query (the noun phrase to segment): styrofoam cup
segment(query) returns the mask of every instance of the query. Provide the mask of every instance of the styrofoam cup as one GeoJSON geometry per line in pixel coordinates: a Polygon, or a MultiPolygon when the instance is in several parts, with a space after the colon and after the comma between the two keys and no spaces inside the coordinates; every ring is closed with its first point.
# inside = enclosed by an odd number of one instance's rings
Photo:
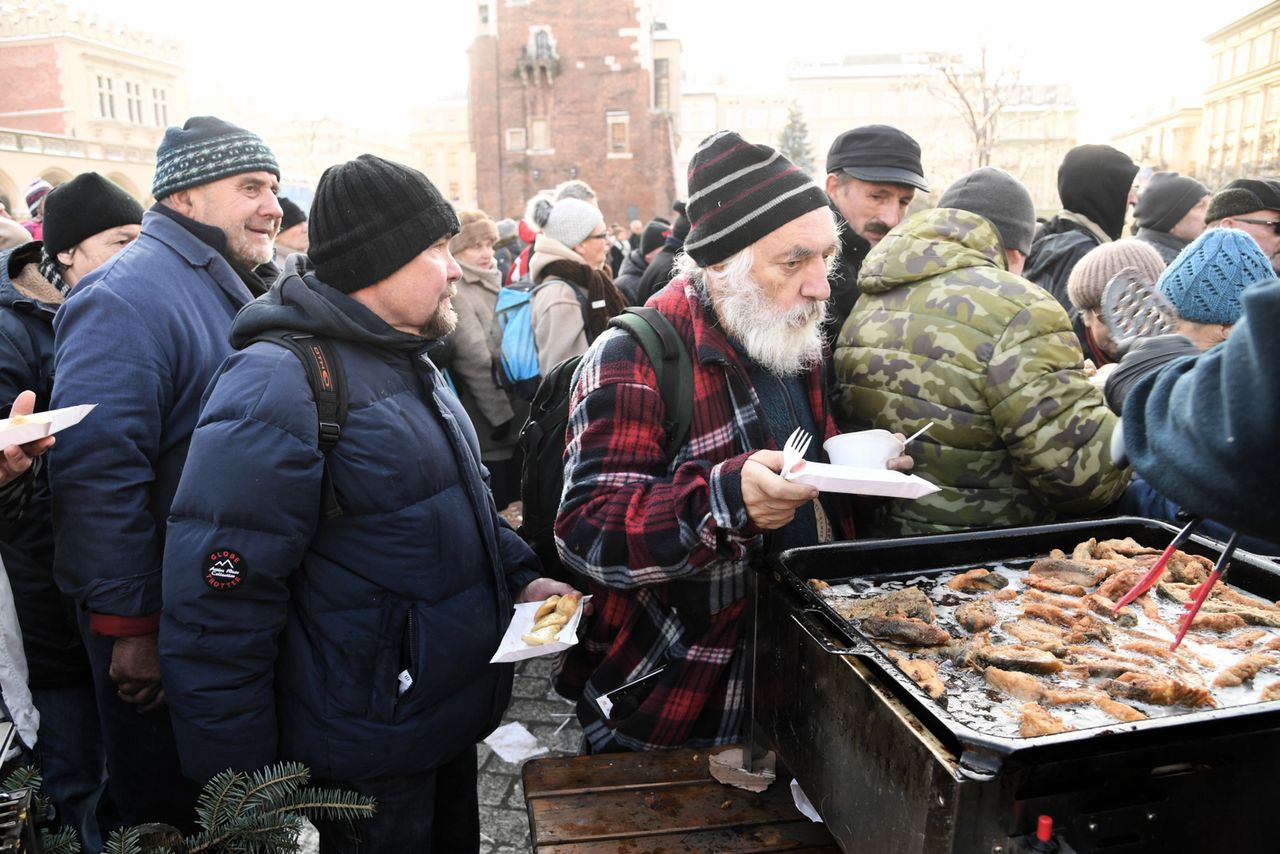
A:
{"type": "Polygon", "coordinates": [[[874,429],[833,436],[824,443],[824,447],[832,463],[836,465],[863,468],[884,469],[890,459],[903,453],[904,445],[895,435],[884,429],[874,429]]]}

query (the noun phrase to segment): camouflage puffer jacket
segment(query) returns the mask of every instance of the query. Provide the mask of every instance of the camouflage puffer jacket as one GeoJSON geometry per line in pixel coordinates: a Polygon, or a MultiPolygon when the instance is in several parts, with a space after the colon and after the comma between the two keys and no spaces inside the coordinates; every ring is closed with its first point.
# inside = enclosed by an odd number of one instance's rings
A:
{"type": "Polygon", "coordinates": [[[893,500],[874,533],[898,536],[1049,522],[1061,515],[1095,512],[1117,499],[1127,484],[1129,472],[1112,466],[1108,444],[1118,419],[1107,408],[1101,393],[1082,373],[1082,355],[1065,311],[1045,290],[1007,271],[1002,244],[992,224],[978,215],[952,209],[932,209],[912,215],[884,238],[865,259],[858,282],[863,295],[841,332],[835,351],[837,390],[836,407],[843,429],[882,428],[909,434],[933,420],[937,424],[911,447],[916,473],[943,488],[922,500],[893,500]]]}

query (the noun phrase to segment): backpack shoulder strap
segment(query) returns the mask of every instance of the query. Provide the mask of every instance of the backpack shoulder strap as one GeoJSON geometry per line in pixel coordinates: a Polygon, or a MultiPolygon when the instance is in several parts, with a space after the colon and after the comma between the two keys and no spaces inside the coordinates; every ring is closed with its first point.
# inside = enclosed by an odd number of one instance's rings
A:
{"type": "Polygon", "coordinates": [[[255,337],[254,341],[268,341],[279,345],[292,352],[299,360],[304,368],[315,399],[318,419],[318,448],[325,458],[322,491],[323,508],[326,518],[337,518],[342,514],[333,485],[328,460],[328,453],[340,440],[348,409],[348,403],[345,376],[339,356],[329,340],[305,333],[268,331],[255,337]]]}
{"type": "Polygon", "coordinates": [[[654,308],[631,307],[611,320],[611,324],[627,330],[640,343],[655,371],[666,414],[663,426],[667,435],[666,454],[668,460],[672,460],[685,441],[692,420],[693,398],[693,375],[691,358],[684,343],[668,319],[654,308]]]}
{"type": "MultiPolygon", "coordinates": [[[[566,280],[559,280],[568,286],[578,301],[584,328],[585,330],[589,325],[589,315],[591,308],[588,295],[583,290],[573,283],[566,280]]],[[[536,285],[530,290],[531,296],[539,291],[552,282],[544,280],[543,282],[536,285]]],[[[588,344],[593,342],[588,333],[588,344]]]]}

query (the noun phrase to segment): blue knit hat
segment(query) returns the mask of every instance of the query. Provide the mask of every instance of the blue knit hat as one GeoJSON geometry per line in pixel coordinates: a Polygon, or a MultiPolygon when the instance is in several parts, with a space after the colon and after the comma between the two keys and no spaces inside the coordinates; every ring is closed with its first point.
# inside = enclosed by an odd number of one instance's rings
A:
{"type": "Polygon", "coordinates": [[[1246,286],[1271,279],[1274,275],[1270,263],[1251,236],[1237,229],[1211,228],[1186,247],[1160,276],[1157,285],[1159,291],[1172,303],[1181,319],[1200,323],[1234,325],[1242,314],[1241,293],[1246,286]]]}
{"type": "Polygon", "coordinates": [[[215,117],[190,117],[182,128],[169,127],[156,153],[156,167],[151,193],[158,201],[177,191],[246,172],[265,171],[279,178],[280,172],[275,156],[262,139],[255,134],[215,117]]]}

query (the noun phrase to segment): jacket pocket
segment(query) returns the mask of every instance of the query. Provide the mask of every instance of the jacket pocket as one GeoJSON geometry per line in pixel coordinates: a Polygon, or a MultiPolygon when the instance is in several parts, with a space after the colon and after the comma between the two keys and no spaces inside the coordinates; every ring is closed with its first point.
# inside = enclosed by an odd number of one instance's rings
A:
{"type": "Polygon", "coordinates": [[[319,626],[325,637],[319,642],[326,651],[321,657],[328,715],[345,717],[365,717],[378,721],[391,721],[395,710],[401,646],[409,603],[388,595],[375,607],[329,613],[327,622],[331,631],[325,632],[325,625],[319,626]]]}

